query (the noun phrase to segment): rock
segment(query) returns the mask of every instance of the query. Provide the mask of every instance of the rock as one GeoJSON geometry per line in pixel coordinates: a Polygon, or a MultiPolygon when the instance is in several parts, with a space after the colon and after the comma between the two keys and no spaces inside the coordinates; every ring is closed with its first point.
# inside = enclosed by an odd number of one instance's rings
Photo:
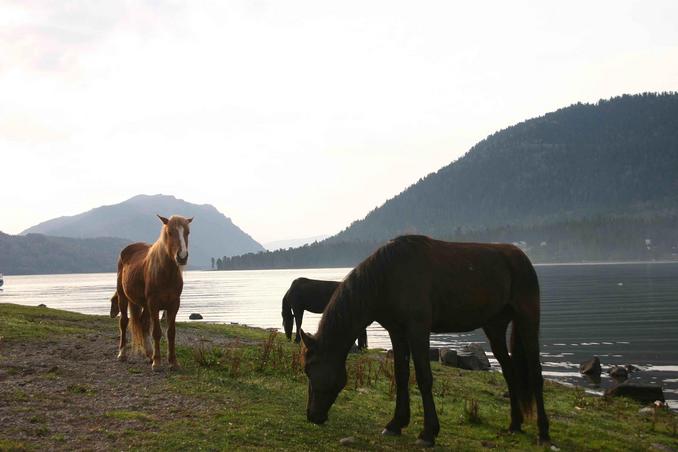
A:
{"type": "Polygon", "coordinates": [[[339,441],[342,446],[348,446],[353,445],[356,441],[354,437],[352,436],[350,436],[340,439],[340,441],[339,441]]]}
{"type": "Polygon", "coordinates": [[[440,350],[440,362],[444,365],[455,367],[459,366],[458,365],[458,361],[457,352],[458,351],[451,349],[444,348],[440,350]]]}
{"type": "Polygon", "coordinates": [[[640,370],[641,369],[631,364],[629,364],[625,366],[625,367],[628,373],[630,373],[635,372],[640,370]]]}
{"type": "Polygon", "coordinates": [[[665,398],[661,386],[657,385],[635,383],[627,381],[605,391],[605,396],[610,397],[628,397],[642,403],[652,403],[658,400],[658,401],[665,402],[665,398]]]}
{"type": "Polygon", "coordinates": [[[580,364],[580,373],[591,376],[600,376],[602,371],[600,362],[599,358],[596,356],[591,359],[580,364]]]}
{"type": "Polygon", "coordinates": [[[203,316],[201,314],[197,313],[191,313],[189,317],[190,320],[199,320],[203,319],[203,316]]]}
{"type": "Polygon", "coordinates": [[[651,449],[660,451],[665,452],[674,452],[677,450],[667,445],[666,445],[658,443],[652,443],[651,445],[651,449]]]}
{"type": "Polygon", "coordinates": [[[483,348],[478,344],[469,344],[465,346],[461,350],[457,352],[457,362],[459,368],[470,370],[489,370],[491,367],[488,359],[483,348]]]}
{"type": "Polygon", "coordinates": [[[608,374],[614,378],[617,379],[624,380],[628,378],[628,372],[626,368],[621,366],[614,366],[608,370],[608,374]]]}
{"type": "Polygon", "coordinates": [[[46,308],[47,306],[44,304],[39,304],[38,307],[42,308],[46,308]]]}
{"type": "Polygon", "coordinates": [[[429,360],[432,361],[439,361],[440,357],[440,348],[436,347],[430,347],[429,350],[429,360]]]}
{"type": "Polygon", "coordinates": [[[653,415],[655,411],[653,407],[644,407],[639,410],[638,413],[642,415],[649,416],[653,415]]]}

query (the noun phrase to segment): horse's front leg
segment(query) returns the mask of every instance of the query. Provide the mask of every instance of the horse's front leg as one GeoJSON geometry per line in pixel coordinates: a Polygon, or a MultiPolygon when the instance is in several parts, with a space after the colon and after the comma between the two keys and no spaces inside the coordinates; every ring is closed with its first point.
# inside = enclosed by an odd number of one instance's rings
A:
{"type": "Polygon", "coordinates": [[[175,322],[179,304],[177,300],[176,307],[167,310],[167,329],[168,351],[168,358],[170,370],[178,370],[180,367],[177,361],[175,347],[175,322]]]}
{"type": "Polygon", "coordinates": [[[428,331],[424,334],[412,335],[409,336],[410,347],[415,367],[418,386],[421,394],[424,412],[424,430],[420,433],[417,441],[417,445],[427,447],[432,447],[439,432],[440,428],[432,393],[432,385],[433,381],[430,363],[429,352],[430,343],[428,331]]]}
{"type": "Polygon", "coordinates": [[[405,336],[399,333],[389,333],[392,342],[394,361],[394,372],[396,387],[396,403],[394,416],[382,432],[383,435],[400,435],[402,428],[408,425],[410,420],[409,379],[409,348],[405,336]]]}
{"type": "Polygon", "coordinates": [[[296,326],[296,334],[294,342],[296,343],[300,343],[301,341],[301,337],[300,333],[302,324],[303,317],[303,313],[304,313],[303,309],[295,309],[293,310],[296,326]]]}
{"type": "Polygon", "coordinates": [[[160,341],[162,336],[162,332],[159,317],[158,303],[153,300],[149,299],[148,303],[153,342],[152,368],[155,372],[161,370],[161,362],[160,341]]]}

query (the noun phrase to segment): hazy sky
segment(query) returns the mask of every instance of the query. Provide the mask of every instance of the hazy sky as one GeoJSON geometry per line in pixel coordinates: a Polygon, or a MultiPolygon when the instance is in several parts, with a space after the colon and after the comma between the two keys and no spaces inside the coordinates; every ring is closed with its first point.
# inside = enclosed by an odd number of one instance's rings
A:
{"type": "Polygon", "coordinates": [[[620,94],[678,89],[678,1],[478,2],[312,1],[15,1],[0,0],[0,230],[11,234],[55,216],[75,214],[102,205],[120,202],[137,194],[171,194],[194,203],[211,203],[260,242],[335,233],[427,174],[451,162],[493,131],[578,101],[592,101],[620,94]]]}

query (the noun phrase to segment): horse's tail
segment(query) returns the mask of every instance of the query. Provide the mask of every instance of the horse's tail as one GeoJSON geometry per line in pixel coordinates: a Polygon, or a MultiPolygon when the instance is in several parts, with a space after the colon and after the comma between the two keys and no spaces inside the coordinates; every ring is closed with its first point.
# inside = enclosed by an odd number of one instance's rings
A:
{"type": "Polygon", "coordinates": [[[130,326],[133,350],[145,354],[146,352],[146,340],[150,331],[150,317],[147,311],[141,307],[133,303],[129,303],[130,319],[130,326]]]}
{"type": "Polygon", "coordinates": [[[522,412],[525,417],[531,417],[535,401],[535,388],[530,375],[530,366],[523,338],[514,319],[512,328],[510,345],[511,359],[514,369],[516,380],[517,397],[522,412]]]}
{"type": "Polygon", "coordinates": [[[516,378],[517,396],[523,415],[527,417],[531,416],[536,402],[538,404],[543,403],[543,381],[539,350],[540,296],[538,278],[533,266],[523,251],[517,250],[510,256],[513,278],[511,290],[512,303],[515,313],[512,324],[510,352],[516,378]]]}
{"type": "Polygon", "coordinates": [[[293,312],[291,308],[291,304],[289,301],[289,297],[290,289],[285,295],[282,300],[282,310],[283,326],[286,336],[290,341],[292,337],[293,323],[294,317],[293,312]]]}
{"type": "Polygon", "coordinates": [[[117,316],[120,312],[119,304],[119,300],[117,291],[116,291],[110,300],[111,304],[110,311],[110,317],[113,318],[117,317],[117,316]]]}

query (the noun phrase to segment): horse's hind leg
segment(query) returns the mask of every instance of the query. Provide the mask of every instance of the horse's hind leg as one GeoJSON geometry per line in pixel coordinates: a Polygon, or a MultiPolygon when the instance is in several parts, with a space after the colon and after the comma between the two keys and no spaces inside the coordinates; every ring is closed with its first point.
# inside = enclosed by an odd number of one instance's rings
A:
{"type": "Polygon", "coordinates": [[[119,352],[116,358],[120,361],[126,361],[127,357],[127,329],[129,321],[128,312],[128,301],[124,294],[117,296],[117,303],[120,314],[119,325],[120,338],[119,343],[119,352]]]}
{"type": "Polygon", "coordinates": [[[422,399],[424,411],[424,430],[420,433],[417,441],[417,445],[427,447],[432,447],[438,434],[440,429],[439,422],[432,393],[432,386],[433,380],[430,363],[429,352],[430,347],[429,332],[420,331],[412,331],[408,333],[408,340],[415,367],[417,382],[422,399]]]}
{"type": "Polygon", "coordinates": [[[400,435],[402,428],[408,425],[410,420],[409,379],[409,347],[403,334],[389,331],[393,348],[394,364],[394,372],[396,387],[396,403],[394,416],[391,421],[387,424],[382,433],[384,435],[400,435]]]}
{"type": "Polygon", "coordinates": [[[358,347],[361,351],[362,350],[367,348],[367,331],[365,330],[364,329],[358,337],[358,347]]]}
{"type": "MultiPolygon", "coordinates": [[[[513,334],[517,336],[511,339],[519,343],[523,348],[522,352],[524,356],[522,360],[527,367],[524,371],[527,375],[528,385],[536,404],[537,412],[537,421],[539,432],[539,444],[546,445],[550,444],[549,427],[549,421],[544,407],[543,390],[544,383],[539,351],[538,328],[538,320],[534,321],[528,315],[514,320],[514,324],[513,334]]],[[[517,343],[514,347],[518,352],[520,347],[517,343]]]]}
{"type": "Polygon", "coordinates": [[[489,340],[493,354],[500,364],[504,378],[507,384],[510,398],[511,412],[511,422],[508,431],[515,432],[521,431],[523,417],[517,393],[519,389],[516,379],[513,363],[509,355],[506,340],[506,330],[510,319],[507,315],[495,319],[483,328],[485,333],[489,340]]]}
{"type": "Polygon", "coordinates": [[[149,299],[147,304],[148,308],[146,310],[150,316],[149,320],[151,327],[153,342],[152,364],[152,368],[155,372],[161,370],[161,362],[160,341],[162,336],[162,332],[160,324],[158,304],[153,300],[149,299]]]}

